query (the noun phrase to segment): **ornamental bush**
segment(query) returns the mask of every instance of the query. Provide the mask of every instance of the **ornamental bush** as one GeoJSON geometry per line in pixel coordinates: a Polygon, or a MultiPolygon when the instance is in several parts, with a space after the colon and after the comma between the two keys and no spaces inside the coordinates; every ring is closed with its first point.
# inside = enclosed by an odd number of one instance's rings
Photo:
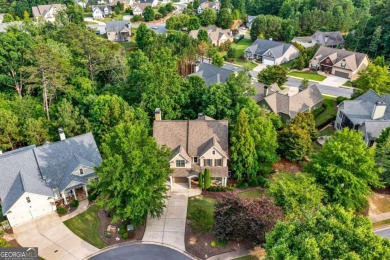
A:
{"type": "Polygon", "coordinates": [[[79,205],[79,201],[77,200],[73,200],[71,204],[72,207],[78,207],[79,205]]]}
{"type": "Polygon", "coordinates": [[[63,207],[58,207],[57,209],[57,213],[61,215],[63,215],[67,213],[67,209],[63,207]]]}

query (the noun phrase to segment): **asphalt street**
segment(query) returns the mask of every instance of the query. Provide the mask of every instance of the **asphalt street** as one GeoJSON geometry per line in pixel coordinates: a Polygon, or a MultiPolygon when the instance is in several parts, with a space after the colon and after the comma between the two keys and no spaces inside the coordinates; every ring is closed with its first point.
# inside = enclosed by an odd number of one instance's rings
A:
{"type": "Polygon", "coordinates": [[[192,258],[190,258],[180,252],[164,246],[148,244],[133,244],[131,245],[127,245],[112,249],[104,252],[91,258],[93,260],[105,260],[109,259],[122,260],[168,260],[188,260],[192,258]]]}
{"type": "Polygon", "coordinates": [[[374,232],[376,235],[386,238],[390,238],[390,227],[385,229],[384,229],[374,232]]]}
{"type": "MultiPolygon", "coordinates": [[[[337,96],[345,97],[350,98],[353,92],[353,90],[349,88],[338,87],[323,85],[319,83],[309,81],[309,84],[316,84],[321,93],[326,95],[337,96]]],[[[292,78],[288,77],[288,81],[284,84],[287,86],[294,87],[298,87],[301,83],[301,79],[292,78]]]]}

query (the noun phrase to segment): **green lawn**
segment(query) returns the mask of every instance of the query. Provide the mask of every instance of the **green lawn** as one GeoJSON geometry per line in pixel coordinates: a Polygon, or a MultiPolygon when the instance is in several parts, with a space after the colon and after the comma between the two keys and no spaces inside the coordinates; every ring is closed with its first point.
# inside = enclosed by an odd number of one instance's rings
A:
{"type": "Polygon", "coordinates": [[[264,191],[263,190],[255,189],[257,190],[252,190],[239,193],[238,194],[239,197],[242,198],[260,198],[264,193],[264,191]]]}
{"type": "Polygon", "coordinates": [[[84,212],[64,222],[65,225],[74,233],[78,236],[92,245],[98,248],[103,248],[107,246],[105,242],[100,239],[99,234],[100,220],[97,214],[100,208],[95,205],[93,205],[84,212]]]}
{"type": "Polygon", "coordinates": [[[325,105],[325,109],[323,108],[318,108],[317,110],[313,111],[315,118],[316,127],[323,125],[327,122],[329,121],[329,122],[334,119],[337,113],[337,108],[336,103],[334,98],[330,97],[324,97],[323,105],[325,105]]]}
{"type": "Polygon", "coordinates": [[[122,47],[126,49],[131,48],[135,48],[137,47],[137,43],[133,41],[128,41],[130,42],[121,42],[120,44],[122,47]]]}
{"type": "Polygon", "coordinates": [[[206,198],[200,195],[200,196],[193,197],[189,198],[187,213],[187,218],[192,222],[191,226],[197,231],[203,233],[207,232],[211,232],[213,228],[214,222],[215,199],[211,198],[206,198]]]}
{"type": "Polygon", "coordinates": [[[335,131],[334,127],[332,126],[328,126],[319,131],[320,136],[328,136],[332,135],[335,131]]]}
{"type": "Polygon", "coordinates": [[[240,59],[239,59],[235,62],[234,62],[235,64],[248,68],[250,70],[252,70],[258,65],[249,61],[244,61],[240,59]]]}
{"type": "Polygon", "coordinates": [[[237,43],[233,43],[231,47],[235,49],[236,59],[239,59],[242,55],[243,57],[243,51],[244,53],[245,49],[252,45],[252,41],[250,39],[244,38],[237,43]]]}
{"type": "Polygon", "coordinates": [[[289,72],[288,75],[300,78],[304,78],[310,80],[319,81],[323,81],[326,77],[322,75],[320,75],[315,72],[289,72]]]}
{"type": "Polygon", "coordinates": [[[350,81],[348,81],[344,83],[343,86],[352,87],[352,82],[350,81]]]}
{"type": "Polygon", "coordinates": [[[282,64],[281,65],[281,66],[289,70],[293,67],[294,63],[294,61],[292,60],[286,63],[282,64]]]}

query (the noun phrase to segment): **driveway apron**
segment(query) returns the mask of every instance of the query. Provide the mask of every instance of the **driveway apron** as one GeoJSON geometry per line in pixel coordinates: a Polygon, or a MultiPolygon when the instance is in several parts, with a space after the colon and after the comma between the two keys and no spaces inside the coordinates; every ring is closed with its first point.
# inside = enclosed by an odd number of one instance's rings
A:
{"type": "Polygon", "coordinates": [[[83,259],[99,251],[99,249],[91,245],[74,234],[64,225],[56,213],[52,213],[50,214],[13,228],[16,240],[22,247],[38,247],[38,254],[45,259],[55,260],[58,259],[70,260],[77,259],[83,259]]]}

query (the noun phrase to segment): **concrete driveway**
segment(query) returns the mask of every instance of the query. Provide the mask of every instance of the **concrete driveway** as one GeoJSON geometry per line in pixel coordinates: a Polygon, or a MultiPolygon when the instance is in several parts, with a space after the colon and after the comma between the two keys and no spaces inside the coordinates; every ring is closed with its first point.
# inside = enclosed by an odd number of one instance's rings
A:
{"type": "Polygon", "coordinates": [[[334,87],[340,87],[345,83],[349,80],[348,79],[340,77],[334,76],[329,76],[320,83],[323,85],[334,87]]]}
{"type": "Polygon", "coordinates": [[[199,195],[201,191],[197,189],[188,189],[188,184],[174,183],[173,188],[169,193],[169,198],[166,203],[167,207],[163,215],[160,219],[148,217],[147,219],[145,232],[142,241],[145,242],[150,242],[161,243],[185,251],[185,232],[187,211],[188,201],[188,197],[199,195]]]}
{"type": "Polygon", "coordinates": [[[99,249],[91,245],[74,234],[63,224],[57,213],[52,213],[22,225],[13,228],[16,240],[22,247],[38,247],[38,254],[45,259],[55,260],[60,259],[68,260],[83,259],[99,251],[99,249]]]}
{"type": "Polygon", "coordinates": [[[262,64],[258,64],[253,70],[249,72],[249,73],[252,79],[253,78],[257,78],[258,73],[266,68],[269,65],[262,64]]]}

